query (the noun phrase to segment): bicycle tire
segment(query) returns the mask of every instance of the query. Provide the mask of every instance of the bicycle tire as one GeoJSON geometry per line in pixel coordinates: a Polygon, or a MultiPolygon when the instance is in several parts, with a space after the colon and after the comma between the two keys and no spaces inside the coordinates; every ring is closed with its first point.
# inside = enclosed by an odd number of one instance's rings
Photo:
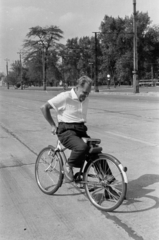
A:
{"type": "Polygon", "coordinates": [[[62,167],[62,163],[61,158],[59,153],[54,151],[56,149],[52,146],[49,146],[41,150],[37,157],[35,165],[35,176],[37,184],[41,191],[45,193],[46,194],[51,195],[55,193],[62,184],[63,178],[62,167]]]}
{"type": "Polygon", "coordinates": [[[99,154],[97,158],[95,160],[88,162],[84,170],[84,186],[86,194],[91,203],[97,208],[104,211],[109,212],[113,211],[121,205],[126,195],[127,187],[127,178],[125,173],[121,164],[117,159],[110,155],[106,154],[99,154]]]}

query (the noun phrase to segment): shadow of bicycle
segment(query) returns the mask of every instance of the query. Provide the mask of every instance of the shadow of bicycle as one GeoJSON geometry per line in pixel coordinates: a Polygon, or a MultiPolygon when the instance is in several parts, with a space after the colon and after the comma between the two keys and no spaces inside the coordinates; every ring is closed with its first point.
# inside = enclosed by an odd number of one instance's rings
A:
{"type": "Polygon", "coordinates": [[[153,174],[146,174],[144,175],[143,175],[137,179],[133,180],[128,183],[127,200],[123,202],[119,209],[118,209],[114,212],[124,213],[141,212],[156,208],[156,209],[159,208],[159,197],[154,196],[155,188],[156,187],[152,185],[159,182],[159,175],[153,174]]]}
{"type": "Polygon", "coordinates": [[[83,187],[80,186],[80,184],[77,184],[73,182],[72,183],[65,183],[64,181],[65,186],[67,184],[67,191],[65,190],[67,192],[63,193],[65,192],[60,193],[62,192],[58,193],[60,192],[58,192],[53,195],[55,196],[74,196],[81,195],[85,195],[85,191],[83,187]]]}
{"type": "MultiPolygon", "coordinates": [[[[159,197],[154,196],[154,194],[151,194],[156,190],[154,185],[152,185],[159,182],[159,175],[151,174],[146,174],[144,175],[143,175],[137,179],[130,181],[128,184],[127,197],[126,195],[127,200],[123,202],[121,206],[113,212],[116,213],[126,213],[141,212],[151,210],[149,209],[159,208],[159,197]]],[[[81,195],[85,196],[85,192],[84,189],[81,189],[74,184],[69,184],[68,187],[69,192],[65,192],[55,193],[54,196],[74,196],[81,195]]],[[[84,197],[79,201],[87,201],[88,199],[84,197]]]]}

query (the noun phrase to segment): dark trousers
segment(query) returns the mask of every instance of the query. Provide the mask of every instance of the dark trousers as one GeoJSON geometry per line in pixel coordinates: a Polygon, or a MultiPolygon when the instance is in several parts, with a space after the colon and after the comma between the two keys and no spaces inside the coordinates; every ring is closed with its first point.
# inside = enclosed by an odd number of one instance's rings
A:
{"type": "Polygon", "coordinates": [[[85,160],[86,153],[87,153],[89,149],[87,144],[82,140],[82,137],[89,137],[87,134],[87,127],[83,124],[85,123],[59,123],[57,134],[59,139],[64,146],[72,151],[68,160],[68,162],[70,166],[80,168],[83,164],[85,160]]]}

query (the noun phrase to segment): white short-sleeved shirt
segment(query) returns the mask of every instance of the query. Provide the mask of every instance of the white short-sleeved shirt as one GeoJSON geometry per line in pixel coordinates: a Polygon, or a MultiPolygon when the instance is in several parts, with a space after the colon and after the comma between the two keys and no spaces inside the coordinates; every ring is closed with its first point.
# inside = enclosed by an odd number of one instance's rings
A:
{"type": "Polygon", "coordinates": [[[69,91],[60,93],[55,97],[49,100],[48,101],[49,104],[56,110],[58,122],[64,122],[68,123],[75,122],[86,122],[86,118],[88,106],[88,97],[82,102],[79,101],[77,96],[73,88],[69,91]]]}

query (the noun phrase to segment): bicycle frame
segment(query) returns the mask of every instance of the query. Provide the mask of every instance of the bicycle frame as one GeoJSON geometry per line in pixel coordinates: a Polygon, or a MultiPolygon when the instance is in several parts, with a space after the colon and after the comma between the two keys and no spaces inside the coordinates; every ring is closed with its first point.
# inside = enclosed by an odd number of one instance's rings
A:
{"type": "MultiPolygon", "coordinates": [[[[65,150],[67,150],[67,148],[63,146],[59,139],[58,138],[56,148],[54,150],[55,154],[56,153],[58,152],[62,162],[62,166],[67,162],[67,158],[65,154],[65,150]]],[[[84,169],[83,170],[85,163],[86,162],[84,162],[78,173],[79,177],[81,175],[84,169]]],[[[64,178],[64,170],[62,170],[62,174],[64,178]]],[[[52,145],[48,145],[48,147],[53,148],[53,147],[52,145]]]]}
{"type": "MultiPolygon", "coordinates": [[[[108,211],[112,211],[121,205],[126,195],[127,187],[128,182],[126,173],[127,169],[126,167],[123,167],[119,160],[110,154],[102,153],[102,149],[99,145],[100,143],[100,139],[90,139],[85,140],[89,147],[89,150],[82,166],[74,175],[74,184],[80,188],[84,188],[87,196],[91,203],[97,208],[101,210],[108,211]]],[[[63,146],[59,139],[57,139],[57,143],[55,147],[51,145],[42,149],[37,157],[35,167],[35,175],[37,183],[42,192],[51,195],[55,193],[62,185],[65,174],[65,164],[67,163],[68,159],[65,151],[67,148],[63,146]]]]}
{"type": "MultiPolygon", "coordinates": [[[[62,145],[59,139],[58,138],[56,148],[54,149],[55,153],[58,152],[62,161],[62,165],[63,165],[67,162],[67,158],[64,152],[67,148],[62,145]]],[[[110,157],[114,159],[114,160],[118,165],[122,173],[124,178],[124,182],[127,183],[128,183],[127,175],[126,174],[127,168],[122,166],[122,165],[119,161],[118,159],[117,159],[113,156],[109,154],[103,153],[99,153],[99,157],[102,156],[107,156],[108,158],[110,157]]],[[[82,170],[84,170],[83,168],[85,164],[84,162],[82,168],[81,166],[79,173],[78,171],[79,177],[82,172],[82,170]]],[[[64,175],[64,171],[62,171],[63,176],[64,175]]],[[[52,147],[50,144],[49,147],[52,147]]],[[[96,151],[95,152],[96,154],[96,151]]]]}

